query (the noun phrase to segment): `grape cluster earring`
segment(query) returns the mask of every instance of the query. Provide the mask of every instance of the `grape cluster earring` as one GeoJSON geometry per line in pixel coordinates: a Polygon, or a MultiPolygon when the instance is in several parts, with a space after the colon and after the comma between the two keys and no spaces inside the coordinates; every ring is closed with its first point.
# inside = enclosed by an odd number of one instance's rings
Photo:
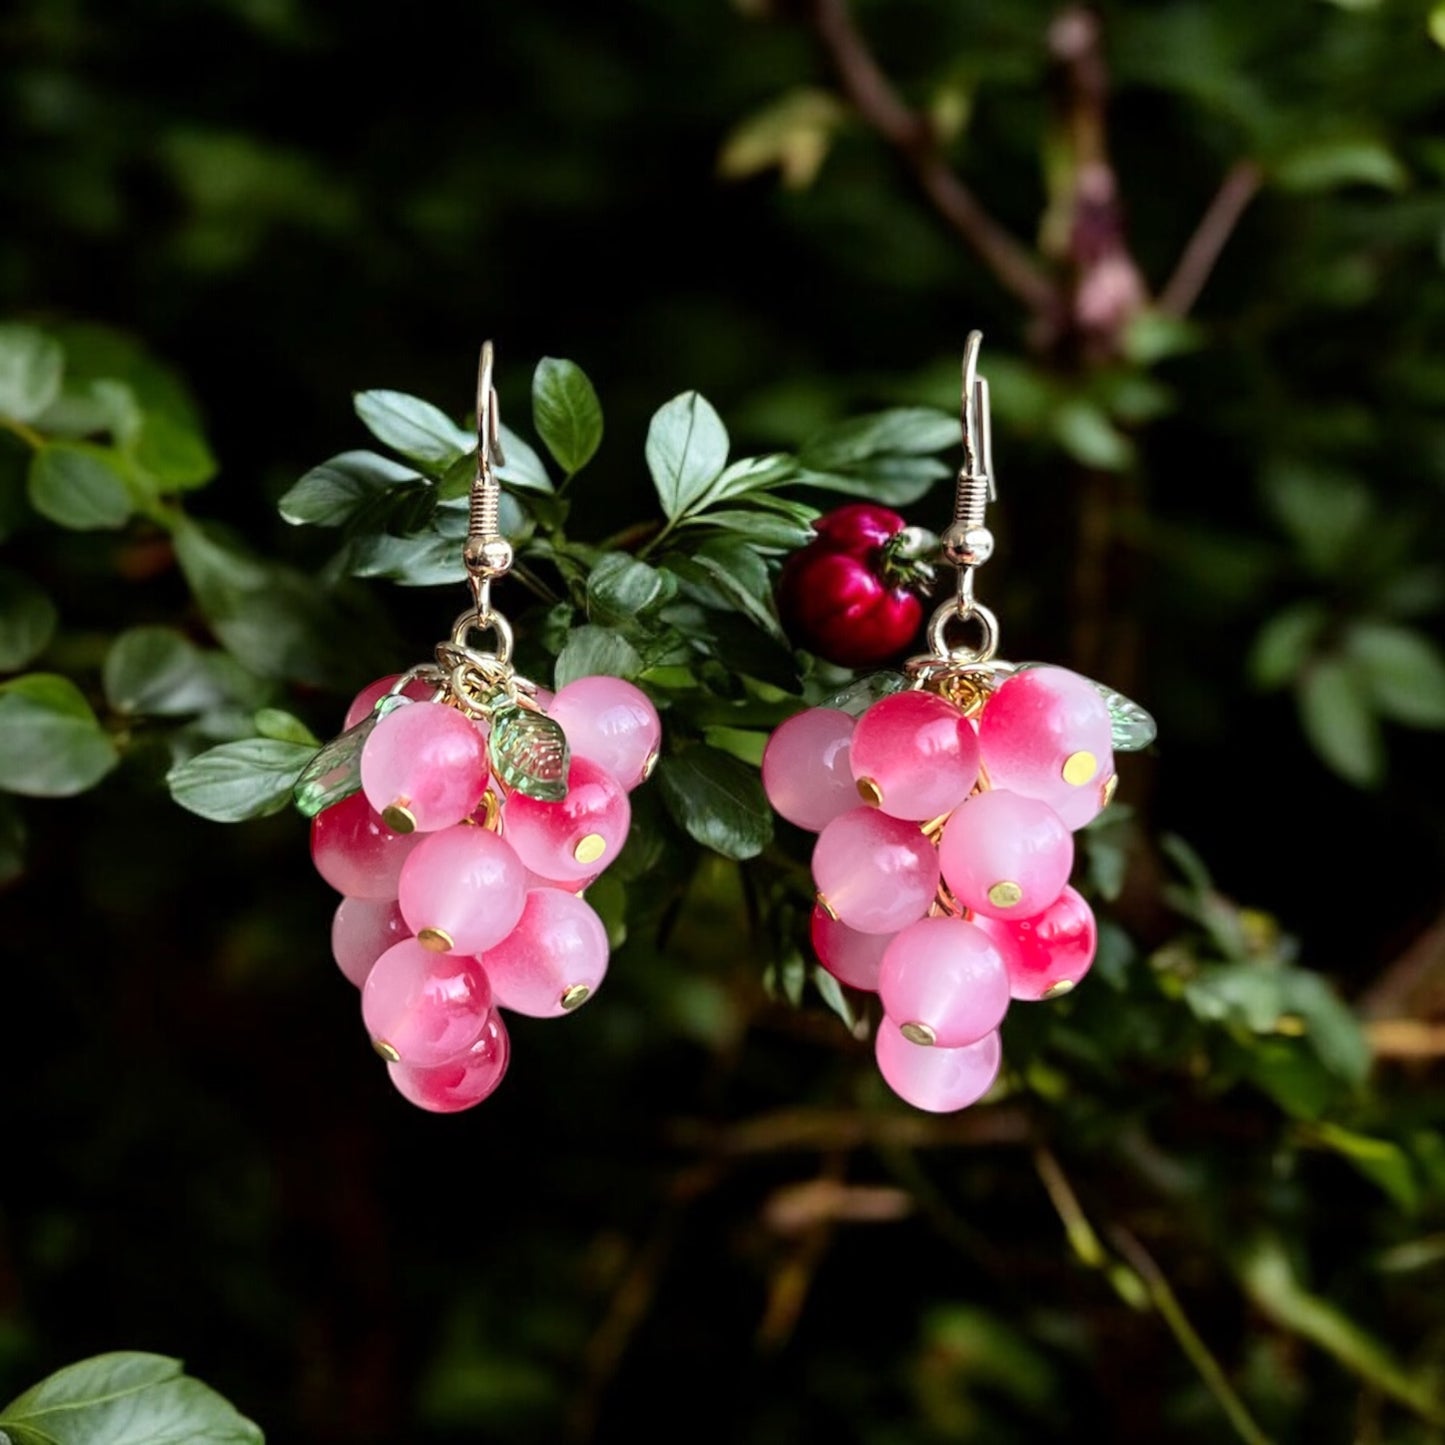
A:
{"type": "Polygon", "coordinates": [[[883,1009],[874,1047],[882,1077],[908,1103],[939,1113],[963,1108],[986,1093],[1001,1066],[999,1027],[1011,1001],[1057,998],[1077,985],[1092,965],[1097,934],[1090,905],[1068,884],[1074,857],[1073,833],[1107,806],[1115,789],[1114,753],[1146,747],[1156,733],[1148,713],[1113,690],[1061,667],[997,660],[998,620],[974,595],[976,570],[992,555],[994,541],[983,520],[994,487],[987,382],[976,372],[982,335],[972,332],[963,359],[963,451],[952,523],[942,535],[943,558],[957,569],[956,595],[937,609],[928,625],[929,652],[908,660],[903,673],[879,673],[779,726],[763,758],[763,784],[777,812],[818,835],[811,862],[817,893],[811,936],[821,964],[846,985],[878,993],[883,1009]]]}
{"type": "Polygon", "coordinates": [[[609,953],[606,929],[581,893],[620,852],[630,827],[629,792],[648,777],[657,758],[661,723],[648,697],[629,683],[606,677],[580,678],[551,694],[514,670],[512,626],[491,602],[491,586],[511,569],[512,549],[499,530],[501,448],[491,342],[482,347],[477,398],[478,450],[463,559],[473,599],[429,661],[372,684],[353,701],[341,735],[321,749],[295,785],[296,805],[312,821],[311,854],[320,875],[343,895],[332,928],[333,953],[344,975],[360,988],[363,1021],[400,1094],[426,1110],[452,1113],[481,1102],[501,1083],[511,1046],[500,1009],[545,1019],[571,1012],[589,999],[604,979],[609,953]]]}

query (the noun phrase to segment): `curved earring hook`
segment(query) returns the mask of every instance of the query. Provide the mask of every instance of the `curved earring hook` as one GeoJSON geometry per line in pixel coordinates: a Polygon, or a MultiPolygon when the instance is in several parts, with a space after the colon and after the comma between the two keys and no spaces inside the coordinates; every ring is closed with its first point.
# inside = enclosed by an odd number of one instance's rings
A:
{"type": "Polygon", "coordinates": [[[477,451],[479,476],[484,467],[507,465],[500,441],[499,404],[493,378],[494,366],[494,346],[492,340],[486,340],[482,345],[479,359],[476,408],[478,445],[477,451]]]}
{"type": "Polygon", "coordinates": [[[987,379],[978,374],[978,362],[983,338],[981,331],[973,330],[967,337],[962,365],[961,415],[964,463],[960,478],[986,479],[988,483],[988,501],[997,501],[993,469],[990,399],[987,379]]]}

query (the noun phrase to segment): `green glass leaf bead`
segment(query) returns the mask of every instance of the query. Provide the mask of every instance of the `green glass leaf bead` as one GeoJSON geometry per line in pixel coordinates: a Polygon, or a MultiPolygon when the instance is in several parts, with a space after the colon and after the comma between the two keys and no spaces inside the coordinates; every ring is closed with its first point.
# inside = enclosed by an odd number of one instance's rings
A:
{"type": "Polygon", "coordinates": [[[293,789],[293,800],[303,816],[310,818],[359,791],[361,787],[360,758],[364,745],[380,718],[412,700],[400,694],[388,694],[379,700],[373,712],[358,723],[323,746],[302,771],[293,789]]]}
{"type": "Polygon", "coordinates": [[[819,707],[840,710],[855,718],[859,717],[874,703],[884,698],[912,687],[910,679],[898,672],[886,670],[871,674],[853,683],[819,703],[819,707]]]}
{"type": "Polygon", "coordinates": [[[1140,751],[1153,742],[1157,735],[1157,726],[1152,716],[1141,706],[1123,695],[1095,680],[1093,684],[1104,698],[1110,715],[1112,748],[1117,752],[1140,751]]]}
{"type": "Polygon", "coordinates": [[[489,747],[492,772],[509,788],[541,801],[558,802],[566,796],[570,756],[566,738],[561,725],[541,712],[512,703],[505,703],[491,710],[489,747]]]}

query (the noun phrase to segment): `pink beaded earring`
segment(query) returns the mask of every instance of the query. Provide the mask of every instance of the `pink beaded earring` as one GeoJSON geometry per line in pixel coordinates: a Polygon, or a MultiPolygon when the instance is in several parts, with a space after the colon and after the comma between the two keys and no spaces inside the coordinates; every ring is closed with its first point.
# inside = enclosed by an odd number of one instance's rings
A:
{"type": "Polygon", "coordinates": [[[964,1108],[987,1092],[1001,1064],[999,1026],[1011,1001],[1052,999],[1072,990],[1093,964],[1097,928],[1088,904],[1068,883],[1074,857],[1073,833],[1107,806],[1115,789],[1114,752],[1145,748],[1156,734],[1148,713],[1113,690],[1059,666],[999,661],[997,617],[974,596],[975,571],[990,558],[995,542],[983,519],[994,494],[987,381],[977,373],[981,334],[968,336],[963,365],[963,466],[958,476],[953,522],[942,535],[943,557],[957,569],[957,594],[935,611],[928,628],[929,652],[908,660],[904,673],[878,673],[782,724],[771,737],[762,762],[763,783],[774,808],[789,821],[819,834],[811,862],[817,893],[811,938],[822,965],[846,985],[879,994],[884,1012],[874,1041],[878,1067],[893,1090],[916,1107],[940,1113],[964,1108]]]}
{"type": "Polygon", "coordinates": [[[509,1063],[510,1045],[500,1009],[545,1019],[573,1011],[594,994],[607,971],[607,931],[581,892],[620,853],[631,821],[628,793],[652,772],[660,740],[659,715],[643,692],[620,679],[579,678],[552,694],[514,671],[512,626],[491,603],[490,585],[511,570],[512,548],[499,530],[501,450],[491,342],[482,347],[477,395],[478,449],[463,558],[473,599],[429,661],[372,684],[353,701],[341,735],[321,749],[295,785],[297,807],[312,820],[312,856],[320,875],[343,895],[332,928],[333,953],[344,975],[360,988],[363,1021],[399,1092],[421,1108],[449,1114],[479,1103],[497,1088],[509,1063]]]}

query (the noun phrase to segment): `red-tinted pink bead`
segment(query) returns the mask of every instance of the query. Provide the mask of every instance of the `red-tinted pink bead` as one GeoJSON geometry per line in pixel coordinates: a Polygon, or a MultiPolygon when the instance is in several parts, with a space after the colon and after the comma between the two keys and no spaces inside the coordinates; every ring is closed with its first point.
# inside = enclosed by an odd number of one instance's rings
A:
{"type": "Polygon", "coordinates": [[[922,917],[935,898],[939,876],[938,854],[916,825],[861,806],[831,821],[819,835],[812,857],[812,872],[820,895],[844,925],[865,933],[893,933],[922,917]]]}
{"type": "Polygon", "coordinates": [[[1032,918],[1009,921],[980,917],[976,924],[992,938],[1001,953],[1009,977],[1012,998],[1033,1001],[1065,994],[1081,981],[1092,966],[1097,946],[1097,924],[1090,906],[1074,889],[1068,886],[1051,906],[1032,918]]]}
{"type": "Polygon", "coordinates": [[[650,773],[660,747],[661,725],[656,709],[646,694],[629,682],[608,676],[590,676],[576,679],[559,688],[546,711],[563,728],[573,757],[587,759],[612,774],[627,790],[633,789],[650,773]]]}
{"type": "Polygon", "coordinates": [[[434,1113],[456,1113],[476,1105],[491,1095],[502,1081],[510,1060],[509,1036],[500,1015],[494,1012],[488,1016],[481,1036],[464,1054],[446,1063],[430,1068],[419,1068],[400,1063],[389,1063],[388,1070],[393,1086],[412,1104],[434,1113]]]}
{"type": "Polygon", "coordinates": [[[357,987],[362,987],[377,958],[395,944],[411,936],[394,899],[343,898],[334,915],[331,935],[333,954],[342,973],[357,987]]]}
{"type": "Polygon", "coordinates": [[[362,1018],[378,1050],[389,1060],[420,1068],[435,1067],[459,1056],[480,1037],[491,1007],[491,988],[481,964],[474,958],[432,952],[411,938],[389,948],[374,964],[362,989],[362,1018]]]}
{"type": "Polygon", "coordinates": [[[311,848],[314,865],[328,884],[350,898],[395,899],[402,865],[420,840],[416,835],[401,835],[387,828],[362,794],[354,794],[324,810],[311,823],[311,848]]]}
{"type": "Polygon", "coordinates": [[[433,832],[460,823],[481,801],[489,777],[486,739],[472,721],[458,710],[441,703],[419,702],[397,708],[380,719],[367,739],[361,753],[361,779],[366,798],[380,814],[394,808],[413,823],[416,831],[433,832]]]}
{"type": "MultiPolygon", "coordinates": [[[[343,731],[355,726],[374,711],[377,703],[389,693],[402,674],[393,674],[376,680],[357,694],[348,708],[343,725],[343,731]]],[[[433,684],[424,682],[419,679],[412,679],[402,690],[403,695],[414,700],[430,700],[435,690],[433,684]]]]}
{"type": "Polygon", "coordinates": [[[849,746],[855,724],[848,714],[836,709],[810,708],[784,721],[771,735],[762,759],[761,779],[771,805],[782,817],[800,827],[817,832],[842,813],[858,807],[859,799],[849,762],[849,746]]]}
{"type": "Polygon", "coordinates": [[[512,848],[495,834],[471,825],[461,825],[424,837],[403,868],[399,882],[399,904],[404,919],[423,944],[442,952],[474,956],[497,944],[517,925],[525,903],[525,871],[512,848]]]}
{"type": "Polygon", "coordinates": [[[1059,897],[1071,871],[1074,851],[1072,835],[1048,804],[999,789],[981,793],[956,811],[945,826],[939,846],[939,860],[944,880],[959,902],[976,913],[997,918],[1026,918],[1043,911],[1059,897]]]}
{"type": "Polygon", "coordinates": [[[933,693],[906,690],[875,702],[858,720],[852,738],[849,761],[860,794],[890,816],[917,821],[933,819],[952,810],[965,800],[978,778],[978,743],[971,723],[957,707],[933,693]]]}
{"type": "Polygon", "coordinates": [[[901,931],[890,943],[883,957],[878,988],[887,1018],[896,1027],[910,1026],[918,1035],[914,1043],[933,1043],[942,1048],[957,1048],[972,1044],[997,1028],[1006,1013],[1010,997],[1009,977],[1000,951],[983,929],[957,918],[924,918],[901,931]]]}
{"type": "Polygon", "coordinates": [[[503,833],[527,868],[542,877],[565,881],[591,878],[611,863],[624,846],[630,825],[631,810],[626,791],[611,773],[584,757],[574,757],[569,768],[567,796],[558,803],[546,802],[516,792],[509,797],[503,811],[503,833]]]}
{"type": "Polygon", "coordinates": [[[528,891],[535,889],[557,889],[574,894],[579,894],[595,880],[595,875],[584,878],[567,880],[547,879],[527,868],[525,884],[528,891]]]}
{"type": "Polygon", "coordinates": [[[811,921],[811,939],[814,950],[822,966],[847,986],[876,993],[883,955],[894,935],[859,932],[830,917],[821,906],[815,906],[811,921]]]}
{"type": "Polygon", "coordinates": [[[483,960],[497,1005],[532,1017],[549,1018],[571,1012],[586,1002],[602,983],[607,970],[609,949],[606,930],[597,914],[586,902],[570,893],[549,887],[528,892],[524,912],[516,928],[499,944],[487,952],[483,960]]]}
{"type": "Polygon", "coordinates": [[[1113,771],[1110,716],[1104,698],[1089,680],[1062,667],[1029,667],[1010,676],[990,698],[979,719],[978,731],[981,761],[991,787],[1047,802],[1071,828],[1078,828],[1095,816],[1102,805],[1101,787],[1113,771]]]}
{"type": "Polygon", "coordinates": [[[970,1045],[955,1049],[916,1045],[910,1042],[885,1018],[878,1030],[875,1042],[875,1055],[882,1077],[897,1094],[912,1106],[931,1112],[954,1112],[975,1102],[987,1092],[996,1078],[1001,1062],[1001,1039],[996,1031],[970,1045]]]}

